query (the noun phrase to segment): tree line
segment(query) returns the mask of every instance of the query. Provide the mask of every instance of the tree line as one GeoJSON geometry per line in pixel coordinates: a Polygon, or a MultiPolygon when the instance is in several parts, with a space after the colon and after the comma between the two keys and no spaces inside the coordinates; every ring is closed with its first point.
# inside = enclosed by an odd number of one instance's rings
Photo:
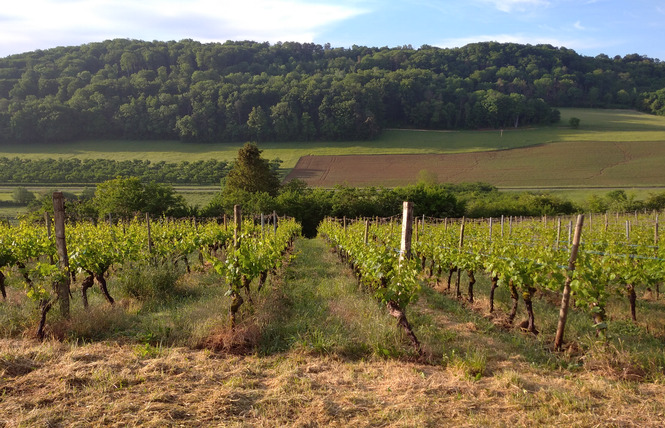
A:
{"type": "MultiPolygon", "coordinates": [[[[227,174],[230,166],[227,162],[214,159],[195,161],[191,162],[185,161],[170,163],[162,161],[158,162],[152,162],[148,160],[130,160],[118,161],[110,159],[30,159],[0,157],[0,183],[17,183],[21,184],[36,183],[100,183],[121,176],[137,177],[143,182],[154,181],[158,183],[213,185],[220,183],[221,179],[227,174]]],[[[273,161],[275,169],[281,164],[278,159],[273,161]]]]}
{"type": "Polygon", "coordinates": [[[205,142],[262,140],[293,141],[371,139],[387,127],[406,127],[436,129],[494,128],[558,122],[558,107],[612,107],[635,108],[654,113],[664,114],[665,63],[639,55],[584,57],[569,49],[543,45],[502,44],[493,42],[471,44],[461,48],[443,49],[430,46],[386,48],[356,46],[341,48],[309,43],[258,43],[250,41],[229,41],[225,43],[202,43],[191,40],[160,42],[118,39],[78,46],[41,50],[0,58],[0,142],[53,142],[95,138],[166,139],[205,142]]]}

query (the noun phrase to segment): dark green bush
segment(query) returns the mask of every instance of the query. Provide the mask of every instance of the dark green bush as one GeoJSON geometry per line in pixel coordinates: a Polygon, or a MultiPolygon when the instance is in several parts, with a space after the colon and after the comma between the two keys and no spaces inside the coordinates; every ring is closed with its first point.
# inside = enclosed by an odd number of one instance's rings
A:
{"type": "Polygon", "coordinates": [[[181,294],[181,290],[178,285],[178,281],[184,273],[184,268],[177,266],[169,261],[165,260],[154,264],[146,263],[134,264],[128,268],[121,271],[118,276],[118,281],[121,292],[125,295],[136,299],[140,301],[164,301],[181,294]]]}

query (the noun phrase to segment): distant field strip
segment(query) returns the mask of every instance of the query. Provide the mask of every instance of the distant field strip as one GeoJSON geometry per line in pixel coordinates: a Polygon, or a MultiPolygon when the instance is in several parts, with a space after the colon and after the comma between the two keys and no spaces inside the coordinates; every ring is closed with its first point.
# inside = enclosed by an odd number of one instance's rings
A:
{"type": "Polygon", "coordinates": [[[422,170],[435,174],[440,182],[487,182],[500,187],[527,187],[540,188],[563,187],[622,187],[665,186],[665,142],[604,142],[582,141],[578,142],[563,142],[532,147],[498,151],[450,154],[314,156],[303,156],[288,176],[287,180],[299,178],[316,187],[331,187],[338,184],[347,184],[353,186],[395,186],[417,182],[422,170]]]}

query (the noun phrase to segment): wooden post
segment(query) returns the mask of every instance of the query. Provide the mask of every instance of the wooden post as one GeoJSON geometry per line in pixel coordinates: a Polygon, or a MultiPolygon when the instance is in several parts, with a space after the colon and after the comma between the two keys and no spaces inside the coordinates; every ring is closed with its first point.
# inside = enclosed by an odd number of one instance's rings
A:
{"type": "Polygon", "coordinates": [[[265,233],[265,218],[263,213],[262,212],[260,216],[261,224],[261,236],[263,240],[265,233]]]}
{"type": "Polygon", "coordinates": [[[367,245],[368,243],[369,225],[369,220],[365,220],[364,239],[364,244],[367,245]]]}
{"type": "Polygon", "coordinates": [[[572,245],[571,244],[572,232],[573,230],[572,221],[570,221],[568,227],[568,246],[572,245]]]}
{"type": "Polygon", "coordinates": [[[278,222],[278,218],[276,212],[277,211],[273,211],[273,231],[275,235],[277,234],[278,222]]]}
{"type": "MultiPolygon", "coordinates": [[[[462,252],[464,241],[465,223],[465,219],[463,216],[460,226],[459,244],[458,247],[460,253],[462,252]]],[[[458,266],[457,272],[456,291],[456,297],[461,300],[460,282],[461,274],[461,270],[458,266]]]]}
{"type": "Polygon", "coordinates": [[[629,241],[630,237],[630,222],[631,221],[627,220],[625,226],[626,240],[629,241]]]}
{"type": "Polygon", "coordinates": [[[502,215],[501,218],[501,237],[505,236],[504,235],[504,215],[502,215]]]}
{"type": "Polygon", "coordinates": [[[660,215],[656,214],[654,229],[654,246],[658,247],[659,243],[659,216],[660,215]]]}
{"type": "Polygon", "coordinates": [[[399,260],[401,265],[403,261],[411,258],[411,249],[413,226],[413,202],[403,202],[402,231],[400,253],[399,260]]]}
{"type": "Polygon", "coordinates": [[[559,216],[557,223],[557,231],[556,244],[556,248],[558,251],[560,244],[561,224],[561,219],[559,216]]]}
{"type": "Polygon", "coordinates": [[[570,300],[571,289],[570,285],[572,281],[572,274],[575,269],[576,260],[578,252],[584,218],[582,214],[578,215],[568,266],[568,269],[564,286],[559,316],[555,342],[554,346],[556,350],[561,350],[569,306],[570,300]]]}
{"type": "Polygon", "coordinates": [[[67,319],[70,317],[70,282],[68,256],[66,246],[65,223],[65,216],[64,197],[62,192],[54,192],[52,196],[53,201],[56,245],[60,269],[67,271],[67,279],[58,282],[56,290],[61,316],[67,319]]]}
{"type": "Polygon", "coordinates": [[[234,246],[236,249],[240,247],[240,242],[239,238],[241,230],[242,217],[240,205],[234,205],[233,211],[234,213],[234,228],[233,232],[234,246]]]}

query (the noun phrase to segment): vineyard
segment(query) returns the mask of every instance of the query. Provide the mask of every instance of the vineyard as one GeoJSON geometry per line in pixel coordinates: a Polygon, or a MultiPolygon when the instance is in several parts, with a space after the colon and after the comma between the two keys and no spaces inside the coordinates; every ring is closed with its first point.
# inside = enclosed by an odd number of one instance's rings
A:
{"type": "Polygon", "coordinates": [[[636,214],[629,216],[590,216],[585,227],[582,215],[578,217],[575,228],[571,219],[544,217],[540,219],[509,218],[472,220],[464,219],[417,219],[412,257],[404,255],[412,249],[404,246],[405,233],[393,219],[355,221],[328,219],[318,229],[343,260],[348,263],[358,280],[365,287],[393,312],[409,336],[416,352],[422,352],[404,312],[408,304],[417,298],[421,287],[419,277],[437,285],[445,280],[446,291],[473,305],[476,275],[485,273],[491,282],[487,309],[490,314],[494,312],[494,296],[497,286],[510,290],[512,306],[505,322],[506,327],[513,326],[521,297],[528,317],[518,326],[523,330],[538,336],[533,303],[535,296],[561,300],[559,322],[553,348],[561,350],[571,295],[576,310],[587,313],[598,337],[605,337],[607,326],[606,311],[609,297],[615,294],[628,299],[632,321],[637,321],[636,303],[638,294],[649,293],[659,299],[660,285],[665,279],[665,252],[659,244],[659,215],[636,214]],[[463,272],[468,282],[464,294],[461,283],[463,272]]]}
{"type": "MultiPolygon", "coordinates": [[[[7,270],[19,276],[26,295],[39,308],[40,318],[36,336],[43,340],[47,313],[58,302],[62,318],[69,318],[70,284],[82,278],[79,291],[83,308],[89,309],[88,291],[96,282],[109,305],[116,304],[106,284],[110,273],[134,269],[137,261],[146,261],[155,266],[184,264],[187,272],[191,271],[190,256],[197,253],[200,264],[208,263],[220,277],[220,283],[228,285],[227,293],[232,299],[230,310],[232,328],[234,327],[236,314],[243,302],[242,293],[251,301],[250,282],[259,277],[258,292],[265,282],[269,272],[275,272],[282,262],[295,236],[300,235],[300,226],[291,219],[277,220],[276,216],[271,217],[273,228],[269,231],[266,223],[268,218],[262,216],[260,224],[251,219],[243,221],[239,210],[231,226],[226,224],[226,217],[220,225],[217,219],[197,223],[196,219],[173,220],[164,218],[154,221],[147,216],[126,221],[93,223],[83,222],[66,225],[66,241],[64,231],[52,233],[50,220],[47,215],[45,225],[22,223],[18,227],[0,223],[0,289],[3,301],[7,299],[6,276],[2,271],[7,270]],[[62,246],[57,245],[58,235],[62,236],[62,246]],[[63,285],[66,291],[61,293],[63,285]]],[[[133,293],[140,298],[138,290],[133,293]]]]}
{"type": "Polygon", "coordinates": [[[40,224],[0,225],[1,318],[0,363],[0,421],[8,426],[109,425],[197,426],[253,424],[267,426],[301,425],[412,426],[451,424],[458,426],[548,426],[568,422],[572,425],[658,426],[665,415],[662,388],[665,363],[661,286],[665,276],[658,213],[641,213],[552,218],[435,219],[421,218],[327,219],[319,225],[319,239],[296,238],[302,230],[293,220],[274,216],[242,216],[239,208],[233,217],[204,220],[136,217],[128,220],[64,223],[64,236],[49,220],[40,224]],[[174,291],[131,279],[150,269],[164,273],[175,268],[190,290],[169,300],[154,299],[153,293],[174,291]],[[556,342],[566,288],[570,290],[567,325],[559,347],[556,342]],[[59,287],[63,283],[70,285],[71,320],[63,314],[59,287]],[[14,327],[11,315],[30,305],[30,319],[14,327]],[[67,268],[63,267],[58,240],[66,240],[67,268]]]}

